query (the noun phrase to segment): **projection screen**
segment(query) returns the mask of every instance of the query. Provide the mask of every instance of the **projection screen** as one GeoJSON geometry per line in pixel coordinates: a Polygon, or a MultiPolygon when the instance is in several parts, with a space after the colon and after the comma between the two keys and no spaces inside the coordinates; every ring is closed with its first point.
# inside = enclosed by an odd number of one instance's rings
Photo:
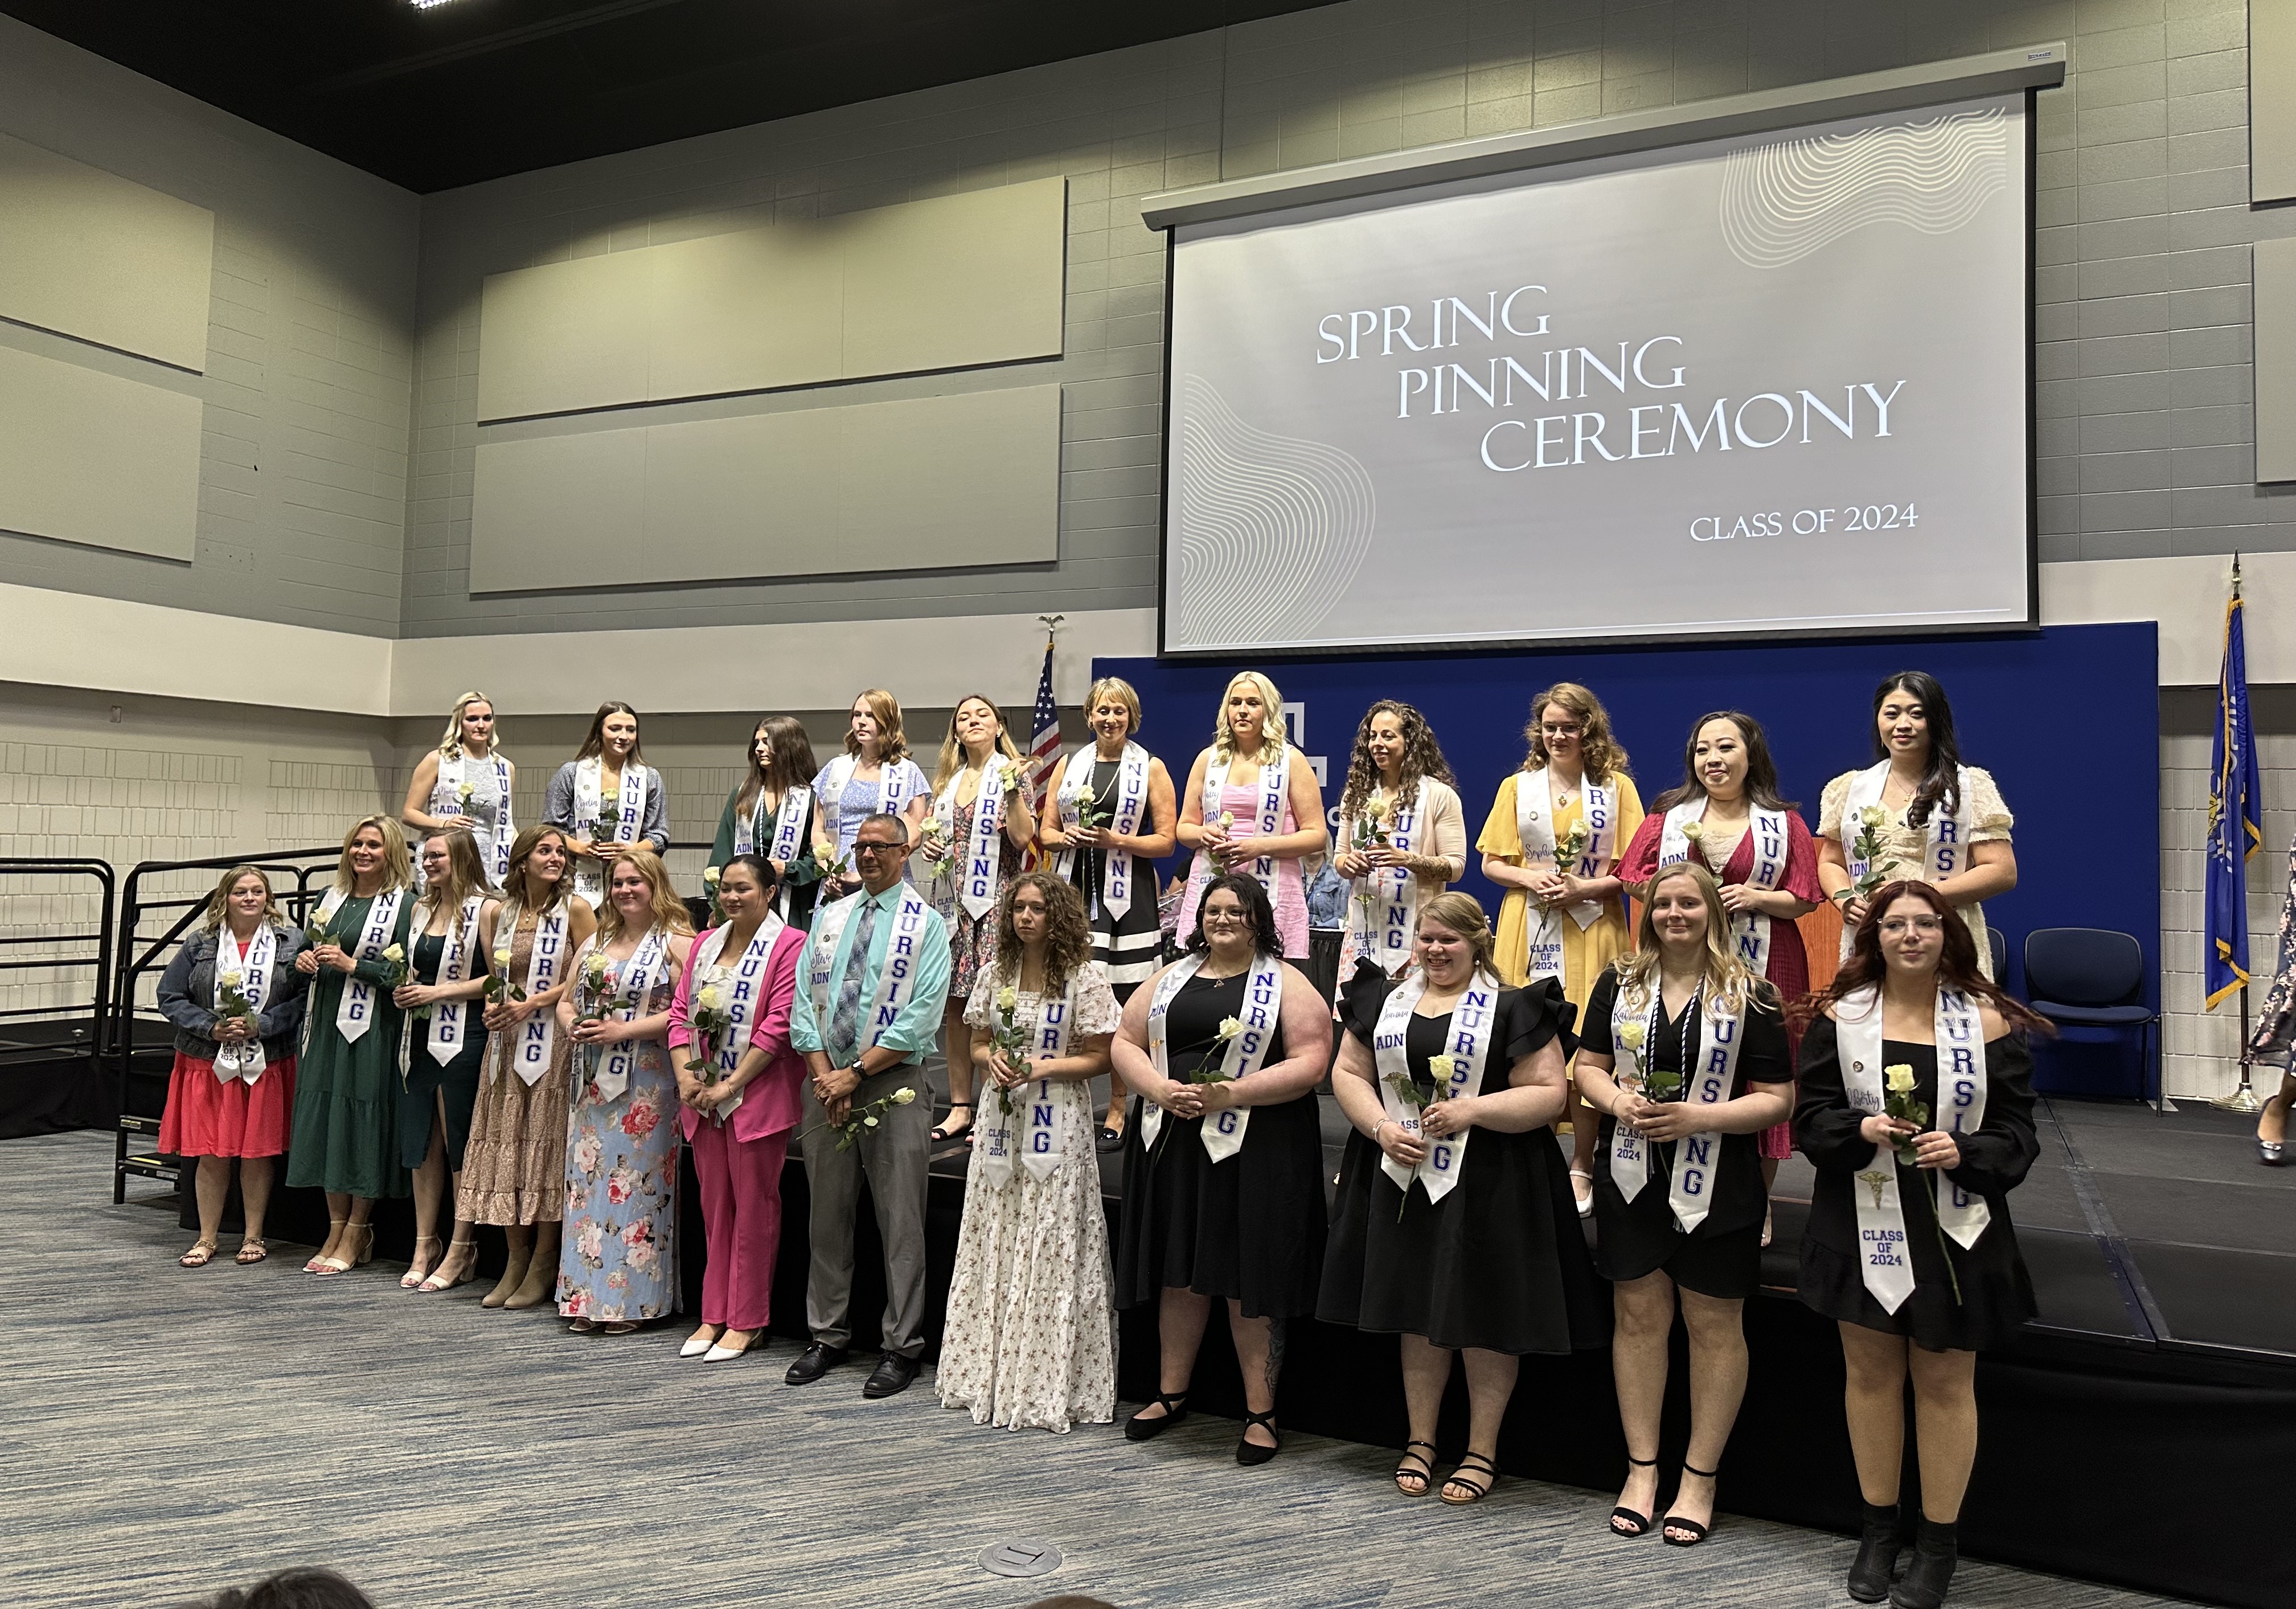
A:
{"type": "Polygon", "coordinates": [[[1173,231],[1163,549],[1163,650],[1176,654],[2013,627],[2032,621],[2029,373],[2029,111],[2022,92],[1199,224],[1173,231]]]}

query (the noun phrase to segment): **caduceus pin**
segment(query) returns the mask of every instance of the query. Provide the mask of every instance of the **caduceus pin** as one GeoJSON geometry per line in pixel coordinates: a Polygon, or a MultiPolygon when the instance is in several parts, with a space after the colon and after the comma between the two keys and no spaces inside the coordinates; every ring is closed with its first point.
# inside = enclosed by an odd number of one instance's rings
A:
{"type": "Polygon", "coordinates": [[[1874,1194],[1874,1205],[1878,1210],[1883,1203],[1883,1195],[1885,1191],[1893,1181],[1893,1176],[1889,1172],[1879,1170],[1873,1170],[1857,1174],[1857,1178],[1868,1186],[1874,1194]]]}

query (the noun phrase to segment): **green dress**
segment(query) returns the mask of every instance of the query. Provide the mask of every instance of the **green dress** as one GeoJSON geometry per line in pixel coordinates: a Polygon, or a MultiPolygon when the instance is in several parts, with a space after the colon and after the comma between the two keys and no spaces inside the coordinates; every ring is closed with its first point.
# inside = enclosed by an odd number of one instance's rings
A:
{"type": "MultiPolygon", "coordinates": [[[[808,788],[808,808],[800,835],[800,850],[790,866],[794,875],[777,890],[772,907],[791,927],[808,928],[819,893],[820,868],[813,851],[813,835],[818,802],[811,800],[808,788]]],[[[723,867],[735,853],[741,787],[729,793],[721,812],[708,865],[723,867]]],[[[762,824],[767,842],[756,850],[762,855],[768,850],[775,819],[770,815],[762,824]]]]}
{"type": "MultiPolygon", "coordinates": [[[[307,1043],[299,1058],[285,1183],[370,1199],[408,1195],[408,1173],[400,1161],[398,1110],[400,1085],[398,1047],[404,1016],[384,988],[390,966],[380,960],[361,960],[356,976],[375,989],[373,1025],[355,1042],[345,1040],[336,1026],[336,1014],[348,977],[332,968],[323,969],[311,985],[307,1043]]],[[[366,897],[346,899],[328,925],[338,933],[362,932],[372,903],[366,897]]],[[[410,889],[402,899],[390,941],[406,949],[416,899],[410,889]]]]}

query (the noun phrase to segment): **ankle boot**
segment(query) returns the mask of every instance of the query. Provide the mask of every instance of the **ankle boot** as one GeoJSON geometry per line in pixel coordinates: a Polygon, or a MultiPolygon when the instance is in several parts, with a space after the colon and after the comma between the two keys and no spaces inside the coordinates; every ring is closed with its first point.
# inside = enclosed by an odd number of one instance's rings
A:
{"type": "Polygon", "coordinates": [[[504,1307],[511,1310],[525,1310],[542,1304],[553,1293],[558,1268],[558,1260],[554,1253],[545,1260],[538,1250],[529,1261],[519,1287],[504,1301],[504,1307]]]}
{"type": "Polygon", "coordinates": [[[519,1289],[524,1281],[531,1259],[532,1248],[530,1243],[524,1256],[520,1255],[518,1248],[513,1247],[499,1281],[481,1301],[481,1307],[491,1309],[502,1308],[519,1289]]]}
{"type": "Polygon", "coordinates": [[[1898,1531],[1898,1508],[1895,1504],[1885,1506],[1864,1504],[1858,1550],[1846,1580],[1849,1595],[1861,1603],[1878,1604],[1889,1598],[1894,1569],[1904,1541],[1898,1531]]]}
{"type": "Polygon", "coordinates": [[[1937,1523],[1923,1518],[1918,1526],[1914,1552],[1904,1576],[1890,1591],[1889,1600],[1894,1609],[1940,1609],[1957,1561],[1957,1533],[1955,1523],[1937,1523]]]}

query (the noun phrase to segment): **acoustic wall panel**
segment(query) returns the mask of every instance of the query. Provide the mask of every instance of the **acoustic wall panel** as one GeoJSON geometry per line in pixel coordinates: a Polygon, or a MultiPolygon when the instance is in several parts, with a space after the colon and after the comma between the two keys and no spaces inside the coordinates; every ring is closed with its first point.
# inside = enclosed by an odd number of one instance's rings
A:
{"type": "Polygon", "coordinates": [[[0,529],[186,562],[193,557],[199,497],[201,405],[197,398],[0,346],[0,529]]]}
{"type": "Polygon", "coordinates": [[[559,590],[627,584],[762,579],[1054,562],[1058,554],[1061,396],[1057,384],[482,442],[478,446],[469,567],[472,592],[559,590]]]}
{"type": "Polygon", "coordinates": [[[2296,239],[2258,241],[2253,247],[2253,370],[2256,455],[2255,477],[2258,482],[2296,481],[2296,239]]]}
{"type": "Polygon", "coordinates": [[[636,249],[487,276],[482,293],[478,415],[493,421],[1054,357],[1062,351],[1066,180],[1054,178],[868,211],[636,249]]]}
{"type": "Polygon", "coordinates": [[[2296,0],[2251,0],[2249,55],[2251,201],[2261,202],[2296,199],[2296,0]]]}
{"type": "Polygon", "coordinates": [[[200,373],[205,370],[214,229],[212,212],[4,134],[0,136],[0,316],[200,373]]]}

